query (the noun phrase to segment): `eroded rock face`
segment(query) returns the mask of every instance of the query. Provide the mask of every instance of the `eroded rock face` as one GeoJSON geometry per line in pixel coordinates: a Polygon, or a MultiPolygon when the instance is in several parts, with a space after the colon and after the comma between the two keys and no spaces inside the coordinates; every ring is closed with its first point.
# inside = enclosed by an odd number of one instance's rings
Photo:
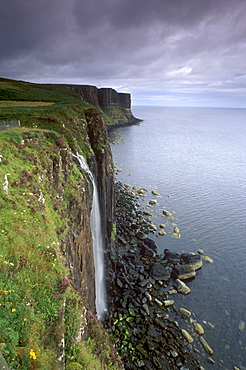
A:
{"type": "Polygon", "coordinates": [[[81,99],[87,102],[95,107],[99,107],[106,112],[108,116],[112,117],[115,125],[125,125],[132,124],[136,123],[140,121],[133,116],[131,109],[131,95],[127,93],[119,93],[115,90],[111,88],[102,88],[98,89],[96,86],[84,85],[67,85],[68,88],[73,90],[81,96],[81,99]]]}
{"type": "MultiPolygon", "coordinates": [[[[67,266],[70,272],[70,276],[77,290],[80,294],[86,306],[93,312],[95,312],[95,275],[93,249],[93,242],[90,221],[90,217],[92,202],[93,186],[81,175],[67,204],[67,209],[63,210],[64,217],[70,215],[66,234],[63,238],[61,244],[61,251],[65,258],[67,266]]],[[[86,119],[81,122],[80,132],[83,131],[87,145],[91,147],[94,154],[88,162],[98,187],[100,201],[101,211],[105,250],[108,250],[108,256],[107,260],[110,267],[110,245],[111,234],[114,217],[114,173],[111,152],[108,141],[107,132],[107,126],[101,112],[93,108],[87,112],[86,119]]],[[[51,155],[49,160],[44,165],[44,173],[40,174],[40,181],[48,179],[54,199],[54,206],[63,199],[65,193],[65,189],[70,180],[73,166],[73,155],[70,149],[60,145],[56,155],[51,155]]],[[[96,88],[91,87],[88,89],[84,89],[84,93],[94,94],[96,88]]]]}
{"type": "Polygon", "coordinates": [[[90,309],[95,313],[95,273],[94,268],[93,245],[90,223],[90,211],[88,197],[86,181],[83,179],[80,184],[78,189],[79,197],[70,204],[70,209],[72,221],[67,233],[62,242],[62,251],[66,259],[67,266],[77,290],[90,309]]]}
{"type": "Polygon", "coordinates": [[[86,112],[87,129],[91,146],[96,156],[88,161],[97,183],[100,201],[102,217],[103,234],[105,235],[105,244],[106,248],[110,248],[111,242],[112,225],[114,221],[115,205],[115,188],[114,171],[111,150],[108,139],[107,126],[102,114],[92,109],[86,112]]]}

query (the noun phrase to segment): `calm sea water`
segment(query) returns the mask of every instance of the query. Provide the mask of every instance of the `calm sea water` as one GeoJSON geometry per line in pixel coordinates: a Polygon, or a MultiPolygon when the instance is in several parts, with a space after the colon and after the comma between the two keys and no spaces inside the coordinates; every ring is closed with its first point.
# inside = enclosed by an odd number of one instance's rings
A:
{"type": "Polygon", "coordinates": [[[177,307],[184,307],[193,312],[198,322],[202,324],[205,330],[204,337],[215,351],[213,357],[217,365],[207,365],[213,368],[231,369],[235,366],[246,370],[246,109],[187,108],[163,107],[134,107],[133,112],[135,116],[144,120],[139,126],[133,126],[117,130],[120,136],[112,146],[113,157],[116,167],[122,169],[116,179],[128,184],[148,189],[147,196],[141,201],[142,207],[146,207],[150,199],[158,199],[158,204],[149,209],[153,215],[152,219],[156,225],[167,221],[166,236],[153,236],[161,254],[165,248],[175,251],[195,252],[200,248],[214,260],[213,264],[203,264],[202,269],[198,271],[195,279],[188,283],[192,291],[189,295],[174,299],[177,307]],[[171,220],[161,215],[163,209],[170,211],[177,220],[171,220]],[[172,232],[175,225],[179,227],[181,235],[180,239],[173,237],[172,232]],[[153,196],[150,190],[157,190],[161,196],[153,196]],[[213,324],[214,328],[207,325],[208,321],[213,324]]]}

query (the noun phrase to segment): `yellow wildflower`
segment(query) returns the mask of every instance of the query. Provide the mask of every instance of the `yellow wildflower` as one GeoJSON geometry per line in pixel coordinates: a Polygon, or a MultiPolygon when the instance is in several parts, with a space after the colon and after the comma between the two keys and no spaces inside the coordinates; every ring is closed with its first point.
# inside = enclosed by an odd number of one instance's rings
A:
{"type": "Polygon", "coordinates": [[[29,351],[29,355],[31,359],[36,360],[37,358],[35,352],[34,353],[33,349],[30,349],[29,351]]]}
{"type": "Polygon", "coordinates": [[[12,308],[12,312],[15,312],[17,310],[14,308],[12,308]]]}

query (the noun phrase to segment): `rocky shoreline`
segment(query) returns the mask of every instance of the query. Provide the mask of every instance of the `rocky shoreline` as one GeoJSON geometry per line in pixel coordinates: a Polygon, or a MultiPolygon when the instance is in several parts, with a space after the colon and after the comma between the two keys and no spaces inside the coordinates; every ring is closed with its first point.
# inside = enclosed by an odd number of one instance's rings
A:
{"type": "MultiPolygon", "coordinates": [[[[148,233],[155,227],[146,213],[139,208],[139,204],[137,200],[140,190],[132,189],[130,186],[116,183],[116,229],[115,250],[113,254],[113,271],[108,274],[109,298],[109,317],[106,323],[116,340],[116,345],[123,361],[125,369],[184,369],[199,370],[207,369],[215,362],[212,358],[213,351],[205,339],[203,325],[198,322],[191,312],[182,307],[178,309],[175,305],[175,296],[182,294],[189,294],[190,290],[187,284],[187,279],[194,278],[197,269],[201,268],[204,259],[201,250],[197,253],[175,253],[165,249],[162,254],[158,254],[157,247],[154,241],[148,237],[148,233]]],[[[168,218],[168,212],[164,213],[168,218]]],[[[178,234],[178,227],[175,233],[178,234]]]]}

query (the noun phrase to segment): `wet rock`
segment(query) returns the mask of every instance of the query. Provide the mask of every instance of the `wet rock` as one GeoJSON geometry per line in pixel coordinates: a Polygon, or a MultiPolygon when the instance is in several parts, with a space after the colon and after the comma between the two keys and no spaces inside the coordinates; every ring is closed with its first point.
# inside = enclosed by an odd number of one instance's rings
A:
{"type": "Polygon", "coordinates": [[[181,331],[184,337],[187,341],[188,343],[192,343],[194,341],[192,337],[189,333],[187,333],[189,332],[184,329],[181,330],[181,331]]]}
{"type": "Polygon", "coordinates": [[[172,272],[172,276],[173,274],[174,279],[186,280],[195,277],[196,273],[194,269],[189,265],[177,265],[173,268],[172,272]]]}
{"type": "Polygon", "coordinates": [[[207,256],[203,255],[202,258],[203,261],[209,263],[213,263],[214,262],[213,259],[207,256]]]}
{"type": "Polygon", "coordinates": [[[152,296],[147,292],[145,292],[145,294],[146,298],[150,301],[152,301],[152,296]]]}
{"type": "Polygon", "coordinates": [[[191,316],[191,312],[184,308],[180,308],[179,311],[181,314],[187,317],[190,317],[191,316]]]}
{"type": "Polygon", "coordinates": [[[147,286],[149,283],[149,279],[145,279],[140,282],[140,286],[143,287],[147,286]]]}
{"type": "Polygon", "coordinates": [[[213,350],[202,336],[199,338],[200,342],[205,350],[208,354],[212,355],[214,352],[213,350]]]}
{"type": "Polygon", "coordinates": [[[127,244],[127,241],[122,237],[118,235],[117,237],[117,241],[124,245],[127,244]]]}
{"type": "Polygon", "coordinates": [[[137,238],[141,240],[148,238],[146,237],[148,236],[144,233],[140,231],[136,233],[137,238]]]}
{"type": "Polygon", "coordinates": [[[135,223],[131,223],[131,229],[134,230],[139,230],[139,225],[138,225],[135,223]]]}
{"type": "Polygon", "coordinates": [[[153,240],[149,238],[145,238],[143,242],[150,248],[156,252],[157,252],[158,248],[156,244],[153,240]]]}
{"type": "Polygon", "coordinates": [[[172,270],[169,266],[164,266],[160,263],[152,263],[150,266],[149,271],[150,275],[157,279],[160,279],[164,281],[168,281],[170,278],[172,270]]]}
{"type": "Polygon", "coordinates": [[[155,298],[154,300],[160,307],[163,306],[163,301],[162,303],[159,299],[155,298]]]}
{"type": "Polygon", "coordinates": [[[157,191],[153,190],[152,189],[152,194],[156,195],[160,195],[159,194],[157,191]]]}
{"type": "Polygon", "coordinates": [[[156,204],[157,202],[157,200],[153,199],[154,200],[149,200],[149,204],[156,204]]]}
{"type": "Polygon", "coordinates": [[[144,215],[152,216],[154,215],[150,212],[146,210],[144,211],[144,215]]]}
{"type": "Polygon", "coordinates": [[[171,214],[169,211],[165,210],[163,210],[163,214],[168,216],[172,215],[171,214]]]}
{"type": "Polygon", "coordinates": [[[181,238],[181,234],[179,233],[173,233],[172,236],[177,238],[181,238]]]}
{"type": "Polygon", "coordinates": [[[208,356],[207,362],[211,364],[214,364],[215,363],[213,359],[209,357],[208,356]]]}
{"type": "Polygon", "coordinates": [[[177,292],[177,290],[173,288],[171,288],[168,292],[169,295],[176,294],[177,292]]]}
{"type": "Polygon", "coordinates": [[[188,294],[190,293],[190,289],[185,283],[178,279],[176,281],[178,293],[179,292],[183,294],[188,294]]]}
{"type": "Polygon", "coordinates": [[[202,249],[198,249],[197,253],[198,252],[200,254],[204,254],[204,251],[202,249]]]}
{"type": "Polygon", "coordinates": [[[238,328],[240,331],[244,331],[245,327],[245,322],[242,320],[240,320],[238,327],[238,328]]]}
{"type": "Polygon", "coordinates": [[[166,235],[166,232],[163,230],[161,230],[157,233],[160,235],[166,235]]]}
{"type": "Polygon", "coordinates": [[[121,288],[123,287],[123,285],[122,281],[118,278],[116,280],[117,285],[121,288]]]}
{"type": "Polygon", "coordinates": [[[165,307],[170,306],[174,304],[174,300],[166,300],[165,299],[164,304],[165,307]]]}
{"type": "Polygon", "coordinates": [[[150,225],[148,229],[149,232],[155,233],[157,229],[157,228],[154,224],[150,224],[150,225]]]}
{"type": "Polygon", "coordinates": [[[150,248],[145,245],[142,245],[140,251],[140,255],[146,257],[155,257],[156,253],[150,248]]]}
{"type": "MultiPolygon", "coordinates": [[[[173,267],[181,264],[181,254],[164,250],[165,258],[158,254],[157,246],[153,240],[148,237],[148,228],[155,229],[149,218],[145,217],[142,210],[138,210],[135,204],[136,200],[126,194],[131,193],[131,188],[127,186],[122,188],[126,195],[117,196],[116,220],[117,224],[117,235],[122,239],[116,239],[115,275],[112,290],[112,299],[111,312],[115,312],[109,325],[119,343],[119,349],[125,369],[133,369],[142,368],[148,370],[165,368],[176,369],[188,369],[199,370],[198,361],[193,357],[192,348],[188,343],[192,343],[193,339],[188,332],[182,332],[176,320],[177,310],[172,299],[168,299],[167,288],[173,267]],[[130,334],[126,339],[126,332],[130,334]]],[[[186,294],[190,291],[186,284],[177,278],[176,284],[182,294],[186,294]]],[[[169,293],[178,291],[172,287],[169,293]]],[[[166,224],[161,224],[159,228],[164,228],[166,224]]],[[[138,191],[134,189],[136,195],[138,191]]]]}
{"type": "Polygon", "coordinates": [[[177,356],[178,358],[178,352],[175,350],[171,350],[170,352],[172,357],[176,358],[177,356]]]}
{"type": "Polygon", "coordinates": [[[179,264],[180,262],[180,260],[181,254],[177,252],[170,252],[170,250],[169,249],[165,249],[164,252],[164,259],[165,259],[169,262],[167,263],[174,264],[179,264]]]}
{"type": "Polygon", "coordinates": [[[194,328],[197,333],[197,334],[201,335],[204,334],[204,330],[201,324],[195,322],[193,323],[194,327],[194,328]]]}
{"type": "Polygon", "coordinates": [[[147,304],[145,304],[147,303],[143,304],[143,306],[142,306],[145,311],[147,315],[150,315],[149,309],[147,304]]]}
{"type": "Polygon", "coordinates": [[[190,253],[184,253],[186,254],[181,254],[180,261],[180,263],[185,265],[189,265],[195,270],[196,270],[202,267],[202,259],[201,255],[194,254],[190,253]]]}

